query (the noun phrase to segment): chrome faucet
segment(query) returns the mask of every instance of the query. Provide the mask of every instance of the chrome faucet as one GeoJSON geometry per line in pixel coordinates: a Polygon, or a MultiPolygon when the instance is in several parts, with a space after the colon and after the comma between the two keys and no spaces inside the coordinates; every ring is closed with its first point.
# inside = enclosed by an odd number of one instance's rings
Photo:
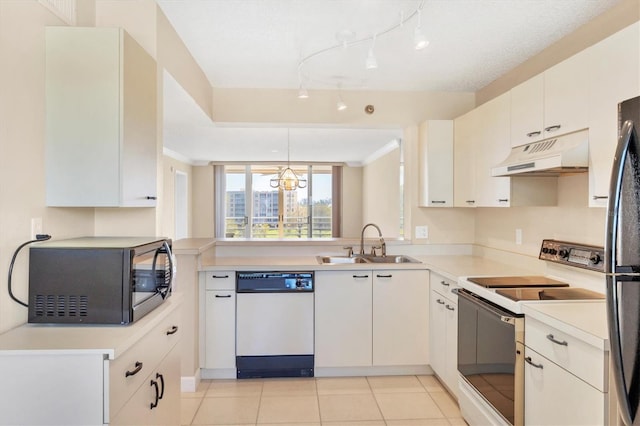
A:
{"type": "Polygon", "coordinates": [[[361,233],[360,250],[360,254],[363,255],[365,254],[364,249],[364,234],[367,227],[372,226],[376,228],[379,234],[381,249],[381,254],[383,257],[386,256],[386,244],[382,235],[382,233],[380,229],[376,224],[372,223],[367,223],[363,228],[361,233]]]}

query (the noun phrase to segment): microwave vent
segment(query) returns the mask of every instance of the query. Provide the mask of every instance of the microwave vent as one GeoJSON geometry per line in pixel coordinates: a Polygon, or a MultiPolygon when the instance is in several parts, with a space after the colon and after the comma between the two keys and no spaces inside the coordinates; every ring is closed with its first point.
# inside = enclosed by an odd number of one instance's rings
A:
{"type": "Polygon", "coordinates": [[[534,147],[529,151],[529,154],[533,154],[547,151],[553,148],[557,141],[557,138],[531,145],[534,147]]]}
{"type": "Polygon", "coordinates": [[[43,295],[39,294],[35,296],[35,307],[34,312],[36,317],[86,317],[88,314],[88,296],[82,295],[43,295]]]}

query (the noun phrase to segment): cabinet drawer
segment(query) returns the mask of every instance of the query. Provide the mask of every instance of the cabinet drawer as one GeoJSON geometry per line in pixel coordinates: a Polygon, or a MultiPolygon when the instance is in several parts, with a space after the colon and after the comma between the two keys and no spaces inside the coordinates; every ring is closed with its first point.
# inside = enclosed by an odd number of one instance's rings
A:
{"type": "Polygon", "coordinates": [[[214,272],[210,271],[205,273],[206,275],[205,286],[206,290],[235,290],[235,271],[216,271],[214,272]]]}
{"type": "Polygon", "coordinates": [[[110,362],[109,380],[110,384],[109,396],[110,404],[110,413],[117,413],[122,406],[140,386],[153,369],[155,369],[160,362],[180,339],[181,311],[176,309],[156,327],[141,339],[132,347],[116,359],[110,362]]]}
{"type": "Polygon", "coordinates": [[[581,340],[562,332],[555,328],[534,319],[527,317],[525,323],[525,345],[529,347],[550,360],[603,392],[608,392],[608,384],[607,369],[608,357],[605,352],[581,340]]]}
{"type": "Polygon", "coordinates": [[[456,298],[456,295],[452,291],[458,287],[457,282],[449,279],[437,273],[431,272],[430,275],[430,283],[431,289],[450,299],[456,298]]]}

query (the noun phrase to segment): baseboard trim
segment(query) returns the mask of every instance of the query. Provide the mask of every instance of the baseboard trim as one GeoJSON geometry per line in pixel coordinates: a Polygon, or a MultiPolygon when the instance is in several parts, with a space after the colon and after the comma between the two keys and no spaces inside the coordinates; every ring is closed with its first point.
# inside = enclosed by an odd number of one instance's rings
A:
{"type": "Polygon", "coordinates": [[[181,376],[181,392],[196,392],[201,379],[200,376],[200,372],[198,369],[193,376],[181,376]]]}

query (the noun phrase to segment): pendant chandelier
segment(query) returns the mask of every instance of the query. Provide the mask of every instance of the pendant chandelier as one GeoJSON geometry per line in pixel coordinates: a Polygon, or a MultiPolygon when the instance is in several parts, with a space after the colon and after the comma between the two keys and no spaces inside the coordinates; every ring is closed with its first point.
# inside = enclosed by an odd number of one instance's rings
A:
{"type": "Polygon", "coordinates": [[[287,128],[287,167],[280,172],[278,176],[270,180],[270,186],[273,188],[279,188],[286,191],[291,191],[300,188],[306,188],[307,184],[307,180],[299,177],[290,167],[290,130],[287,128]]]}

